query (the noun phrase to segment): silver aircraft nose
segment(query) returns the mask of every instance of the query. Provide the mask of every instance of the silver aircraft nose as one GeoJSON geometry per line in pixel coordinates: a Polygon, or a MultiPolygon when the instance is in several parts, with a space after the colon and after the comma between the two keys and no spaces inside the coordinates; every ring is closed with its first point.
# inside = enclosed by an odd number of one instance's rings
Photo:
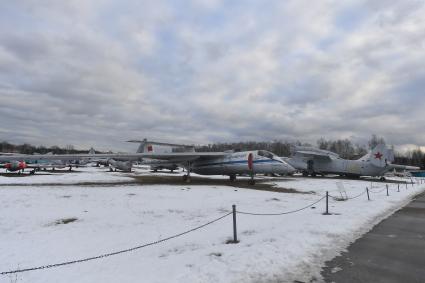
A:
{"type": "Polygon", "coordinates": [[[288,173],[288,174],[292,174],[296,172],[296,169],[287,163],[285,161],[285,165],[287,169],[288,173]]]}
{"type": "Polygon", "coordinates": [[[290,174],[295,173],[296,171],[296,169],[289,164],[279,157],[278,159],[281,163],[281,164],[284,169],[285,173],[290,174]]]}

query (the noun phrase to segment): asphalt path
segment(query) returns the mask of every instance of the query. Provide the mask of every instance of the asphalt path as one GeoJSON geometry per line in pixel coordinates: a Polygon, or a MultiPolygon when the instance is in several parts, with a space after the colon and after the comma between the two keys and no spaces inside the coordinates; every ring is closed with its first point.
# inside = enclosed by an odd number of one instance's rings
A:
{"type": "Polygon", "coordinates": [[[369,232],[352,244],[346,252],[326,263],[326,267],[321,271],[325,282],[384,282],[388,283],[397,282],[408,283],[412,282],[425,283],[425,194],[421,194],[406,206],[388,218],[377,225],[369,232]]]}

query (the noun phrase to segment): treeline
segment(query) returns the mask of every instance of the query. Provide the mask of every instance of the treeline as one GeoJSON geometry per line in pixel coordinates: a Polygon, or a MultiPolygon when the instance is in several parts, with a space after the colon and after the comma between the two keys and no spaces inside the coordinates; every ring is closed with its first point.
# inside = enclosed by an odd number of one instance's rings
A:
{"type": "Polygon", "coordinates": [[[76,150],[73,145],[68,145],[63,148],[56,146],[47,147],[43,146],[34,146],[30,144],[26,144],[16,145],[6,142],[0,142],[0,153],[11,153],[28,154],[32,154],[36,153],[41,154],[51,153],[56,154],[70,154],[83,153],[87,153],[88,150],[76,150]]]}
{"type": "Polygon", "coordinates": [[[241,151],[261,149],[270,151],[280,156],[290,156],[295,146],[311,146],[337,153],[343,158],[348,159],[355,159],[364,155],[367,154],[368,150],[380,143],[385,143],[384,139],[375,135],[373,135],[369,141],[368,146],[355,144],[354,146],[351,141],[347,139],[331,140],[327,140],[323,138],[320,138],[315,145],[298,141],[294,142],[283,141],[263,142],[256,142],[252,141],[232,143],[218,143],[195,147],[197,151],[210,151],[219,152],[229,150],[241,151]]]}

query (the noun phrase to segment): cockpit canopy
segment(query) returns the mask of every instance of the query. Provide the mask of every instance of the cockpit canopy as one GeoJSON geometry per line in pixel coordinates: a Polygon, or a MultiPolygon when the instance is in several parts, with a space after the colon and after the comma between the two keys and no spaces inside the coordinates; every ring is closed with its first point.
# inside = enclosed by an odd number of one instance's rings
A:
{"type": "Polygon", "coordinates": [[[264,150],[258,150],[258,155],[264,157],[272,159],[278,159],[278,156],[268,151],[264,150]]]}

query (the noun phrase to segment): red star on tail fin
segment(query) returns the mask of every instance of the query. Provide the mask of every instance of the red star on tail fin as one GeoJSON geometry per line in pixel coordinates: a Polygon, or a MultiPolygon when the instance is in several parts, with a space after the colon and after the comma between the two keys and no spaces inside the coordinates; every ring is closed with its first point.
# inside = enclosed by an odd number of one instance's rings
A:
{"type": "Polygon", "coordinates": [[[377,159],[381,160],[381,159],[383,155],[379,152],[375,153],[377,154],[373,154],[375,155],[375,159],[377,159]]]}

